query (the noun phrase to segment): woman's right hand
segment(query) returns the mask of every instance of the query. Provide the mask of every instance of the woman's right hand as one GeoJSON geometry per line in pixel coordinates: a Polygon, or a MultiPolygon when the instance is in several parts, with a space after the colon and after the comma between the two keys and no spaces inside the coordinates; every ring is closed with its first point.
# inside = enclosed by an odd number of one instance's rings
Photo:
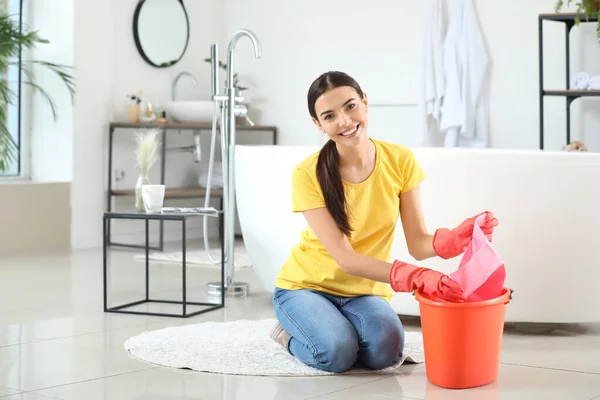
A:
{"type": "Polygon", "coordinates": [[[441,299],[453,302],[464,302],[466,299],[463,288],[448,276],[440,272],[426,268],[413,265],[397,260],[392,263],[390,274],[390,284],[393,290],[397,292],[412,292],[417,289],[422,288],[422,293],[434,300],[441,299]]]}

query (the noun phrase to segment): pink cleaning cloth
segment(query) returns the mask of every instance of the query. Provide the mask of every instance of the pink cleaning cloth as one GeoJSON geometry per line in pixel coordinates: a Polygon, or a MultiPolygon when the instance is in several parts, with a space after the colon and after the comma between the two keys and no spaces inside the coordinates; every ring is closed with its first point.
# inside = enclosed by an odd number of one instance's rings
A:
{"type": "Polygon", "coordinates": [[[481,301],[497,298],[501,295],[503,290],[506,276],[506,271],[504,263],[492,247],[490,243],[480,227],[485,221],[485,213],[476,218],[473,231],[472,240],[468,246],[459,265],[458,270],[448,276],[463,287],[468,302],[481,301]]]}

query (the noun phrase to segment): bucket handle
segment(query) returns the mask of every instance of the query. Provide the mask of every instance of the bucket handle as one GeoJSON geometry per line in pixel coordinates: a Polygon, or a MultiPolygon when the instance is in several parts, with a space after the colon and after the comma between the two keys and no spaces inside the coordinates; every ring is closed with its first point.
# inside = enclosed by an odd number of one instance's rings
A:
{"type": "Polygon", "coordinates": [[[502,303],[504,304],[509,304],[510,302],[513,298],[514,289],[510,288],[506,288],[508,289],[510,293],[509,294],[509,299],[506,301],[502,303]]]}

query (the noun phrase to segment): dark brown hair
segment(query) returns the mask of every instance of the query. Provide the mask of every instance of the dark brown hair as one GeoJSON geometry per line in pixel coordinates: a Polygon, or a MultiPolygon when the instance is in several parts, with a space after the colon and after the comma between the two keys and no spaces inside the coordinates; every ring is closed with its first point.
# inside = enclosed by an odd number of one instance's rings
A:
{"type": "MultiPolygon", "coordinates": [[[[350,236],[352,229],[349,222],[344,188],[339,168],[339,156],[335,142],[330,138],[321,150],[319,154],[317,166],[317,177],[322,190],[327,208],[339,228],[346,236],[350,236]]],[[[337,71],[330,71],[319,76],[311,85],[308,91],[307,99],[309,112],[312,118],[318,119],[315,109],[315,103],[320,96],[327,91],[337,87],[348,86],[354,88],[362,100],[364,95],[362,90],[358,83],[351,77],[345,73],[337,71]]]]}

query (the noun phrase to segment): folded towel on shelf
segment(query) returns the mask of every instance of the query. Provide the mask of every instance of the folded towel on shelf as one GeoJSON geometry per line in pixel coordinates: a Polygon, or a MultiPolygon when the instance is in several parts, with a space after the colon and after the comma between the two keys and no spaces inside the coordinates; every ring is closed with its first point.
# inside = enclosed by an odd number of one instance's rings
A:
{"type": "Polygon", "coordinates": [[[600,90],[600,75],[597,75],[590,77],[587,89],[590,90],[600,90]]]}
{"type": "MultiPolygon", "coordinates": [[[[220,180],[211,179],[211,189],[222,189],[223,187],[223,183],[222,179],[220,180]]],[[[206,179],[199,179],[199,183],[200,187],[205,188],[208,186],[208,180],[206,179]]]]}
{"type": "Polygon", "coordinates": [[[575,77],[572,83],[572,89],[575,90],[584,90],[588,89],[588,86],[590,78],[590,74],[586,72],[582,71],[584,72],[579,72],[575,77]]]}
{"type": "MultiPolygon", "coordinates": [[[[213,166],[212,175],[210,179],[211,189],[223,189],[223,183],[222,164],[219,162],[214,162],[213,166]]],[[[198,180],[200,187],[207,188],[209,178],[208,173],[208,169],[200,175],[198,180]]]]}

